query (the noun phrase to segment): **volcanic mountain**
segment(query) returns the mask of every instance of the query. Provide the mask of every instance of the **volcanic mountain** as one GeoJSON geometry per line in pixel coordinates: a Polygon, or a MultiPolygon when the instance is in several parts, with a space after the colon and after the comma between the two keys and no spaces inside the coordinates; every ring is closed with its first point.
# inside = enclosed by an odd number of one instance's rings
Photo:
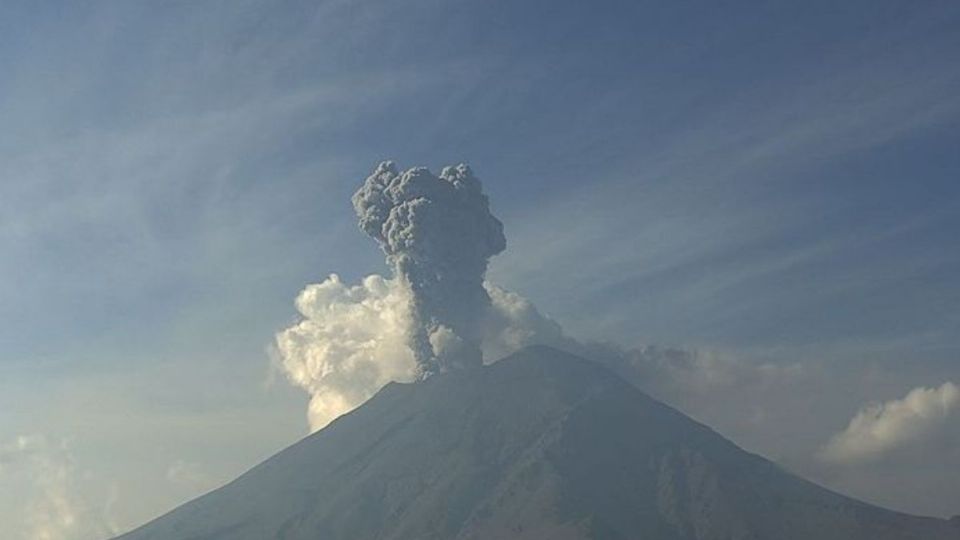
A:
{"type": "Polygon", "coordinates": [[[741,449],[706,426],[653,399],[600,366],[548,347],[531,347],[487,367],[438,375],[418,384],[390,384],[362,406],[247,472],[235,481],[119,538],[126,540],[598,539],[917,540],[960,539],[960,525],[938,519],[909,516],[850,499],[793,476],[773,463],[741,449]]]}

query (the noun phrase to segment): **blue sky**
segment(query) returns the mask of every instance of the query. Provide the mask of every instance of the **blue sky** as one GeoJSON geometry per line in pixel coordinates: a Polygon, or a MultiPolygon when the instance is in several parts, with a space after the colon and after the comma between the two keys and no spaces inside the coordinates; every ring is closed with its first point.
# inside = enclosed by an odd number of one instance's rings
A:
{"type": "MultiPolygon", "coordinates": [[[[384,269],[381,253],[356,227],[349,197],[379,160],[393,158],[405,166],[470,162],[505,225],[509,249],[493,261],[490,279],[526,296],[578,338],[611,340],[627,347],[651,343],[706,349],[750,361],[884,370],[883,382],[854,392],[857,400],[893,401],[915,387],[960,380],[960,151],[960,9],[955,2],[345,2],[6,2],[0,13],[0,305],[0,444],[27,433],[69,443],[76,468],[95,480],[77,488],[77,499],[96,509],[111,488],[125,501],[111,509],[116,528],[128,527],[229,478],[305,433],[304,397],[271,372],[267,350],[274,333],[295,318],[292,300],[303,286],[336,271],[350,281],[384,269]],[[171,468],[194,473],[186,483],[168,479],[171,468]]],[[[835,419],[806,432],[818,442],[844,426],[861,403],[837,398],[835,419]]],[[[918,505],[910,511],[960,514],[960,490],[918,505]]],[[[863,497],[880,488],[845,474],[821,479],[863,497]]],[[[17,501],[0,496],[0,523],[16,512],[17,501]]],[[[908,505],[880,492],[879,503],[908,505]]]]}

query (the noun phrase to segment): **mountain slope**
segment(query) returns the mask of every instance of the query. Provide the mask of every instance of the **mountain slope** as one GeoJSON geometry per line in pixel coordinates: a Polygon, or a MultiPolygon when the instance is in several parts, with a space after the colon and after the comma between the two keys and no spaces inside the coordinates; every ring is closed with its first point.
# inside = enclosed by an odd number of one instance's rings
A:
{"type": "Polygon", "coordinates": [[[549,539],[810,539],[919,540],[960,539],[960,528],[942,520],[914,517],[874,507],[831,492],[789,474],[764,459],[744,451],[706,427],[653,399],[596,365],[547,347],[532,347],[478,371],[437,376],[417,385],[390,384],[363,406],[249,471],[233,482],[119,538],[126,540],[482,539],[486,538],[549,539]]]}

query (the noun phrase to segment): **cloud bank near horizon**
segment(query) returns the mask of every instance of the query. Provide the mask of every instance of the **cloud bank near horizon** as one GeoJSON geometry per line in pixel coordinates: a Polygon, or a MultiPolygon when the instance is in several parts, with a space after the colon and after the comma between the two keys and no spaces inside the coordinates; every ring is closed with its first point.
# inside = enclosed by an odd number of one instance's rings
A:
{"type": "Polygon", "coordinates": [[[825,444],[820,453],[820,458],[830,463],[854,465],[878,461],[897,453],[940,442],[951,436],[960,441],[960,387],[950,381],[936,388],[920,387],[914,388],[902,398],[880,403],[870,403],[859,410],[842,432],[836,434],[825,444]]]}

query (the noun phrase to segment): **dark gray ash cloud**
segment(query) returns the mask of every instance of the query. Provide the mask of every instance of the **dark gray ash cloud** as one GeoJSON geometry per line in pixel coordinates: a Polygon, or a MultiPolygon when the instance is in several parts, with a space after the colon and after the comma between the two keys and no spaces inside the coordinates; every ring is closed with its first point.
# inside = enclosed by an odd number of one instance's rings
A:
{"type": "Polygon", "coordinates": [[[392,161],[380,163],[352,198],[359,220],[360,228],[379,243],[396,276],[411,290],[413,327],[410,339],[420,379],[450,369],[480,366],[483,360],[481,352],[482,320],[492,302],[482,282],[490,257],[503,251],[507,246],[502,223],[490,213],[488,198],[482,191],[480,182],[466,164],[444,167],[438,177],[422,166],[400,171],[392,161]]]}

